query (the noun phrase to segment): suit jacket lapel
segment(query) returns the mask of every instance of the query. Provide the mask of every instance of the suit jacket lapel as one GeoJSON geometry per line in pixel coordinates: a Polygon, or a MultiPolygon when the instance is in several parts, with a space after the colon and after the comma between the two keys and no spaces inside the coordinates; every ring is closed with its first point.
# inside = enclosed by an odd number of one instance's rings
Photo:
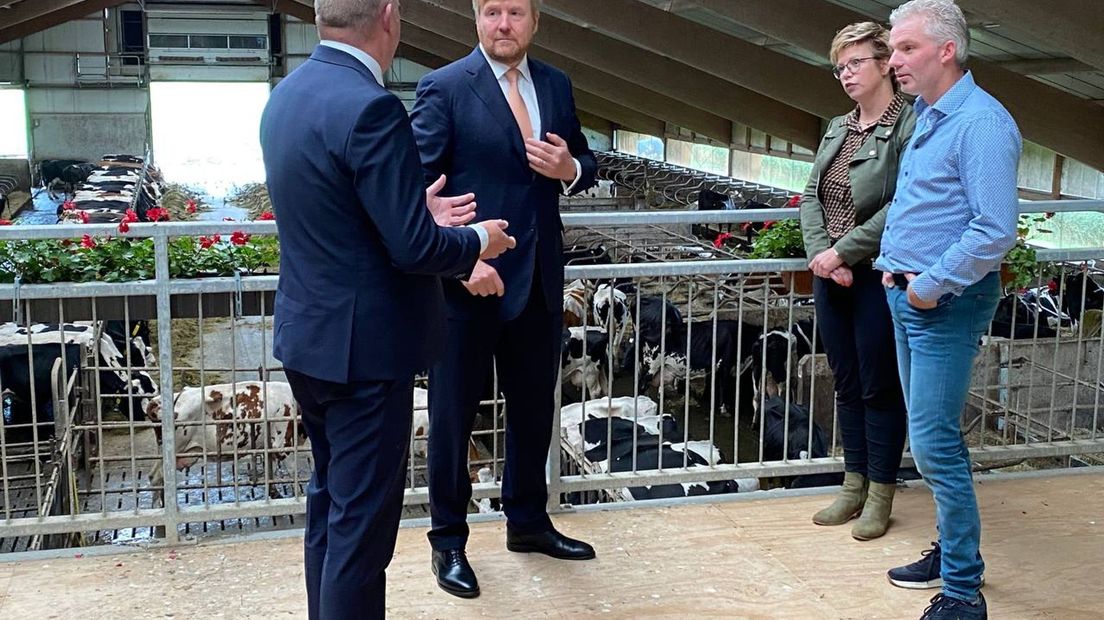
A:
{"type": "Polygon", "coordinates": [[[474,93],[486,106],[495,122],[505,134],[512,148],[519,157],[525,158],[525,149],[517,122],[503,94],[499,84],[481,51],[477,47],[468,58],[466,69],[472,77],[469,84],[474,93]]]}

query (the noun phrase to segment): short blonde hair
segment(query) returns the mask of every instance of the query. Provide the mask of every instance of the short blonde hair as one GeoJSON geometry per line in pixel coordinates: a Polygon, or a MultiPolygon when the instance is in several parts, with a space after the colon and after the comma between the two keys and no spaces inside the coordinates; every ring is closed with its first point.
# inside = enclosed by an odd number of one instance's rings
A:
{"type": "Polygon", "coordinates": [[[845,48],[864,43],[870,43],[873,51],[874,57],[880,60],[889,58],[892,53],[889,43],[889,30],[880,24],[868,21],[848,25],[837,32],[831,43],[830,58],[832,64],[836,64],[840,55],[845,48]]]}

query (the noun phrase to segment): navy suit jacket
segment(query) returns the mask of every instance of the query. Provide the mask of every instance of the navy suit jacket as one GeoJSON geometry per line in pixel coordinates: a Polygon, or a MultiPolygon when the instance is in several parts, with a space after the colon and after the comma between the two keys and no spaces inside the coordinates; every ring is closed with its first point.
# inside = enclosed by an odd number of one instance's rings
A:
{"type": "Polygon", "coordinates": [[[444,311],[440,277],[468,277],[481,249],[477,234],[469,228],[438,228],[426,207],[422,172],[408,116],[400,100],[379,85],[365,65],[345,52],[318,45],[309,60],[274,87],[262,118],[260,134],[267,179],[281,244],[280,276],[274,311],[274,354],[288,368],[319,379],[342,383],[365,380],[405,379],[429,366],[444,332],[444,311]]]}
{"type": "MultiPolygon", "coordinates": [[[[445,281],[445,294],[450,317],[467,318],[477,313],[496,312],[503,321],[518,317],[527,304],[535,269],[539,269],[545,298],[550,311],[561,312],[563,279],[562,238],[563,227],[559,214],[559,198],[563,189],[561,182],[534,173],[529,166],[519,128],[491,68],[478,47],[470,55],[426,75],[420,82],[411,118],[427,183],[446,173],[448,180],[444,195],[476,193],[477,220],[504,219],[509,222],[508,232],[516,238],[518,247],[488,263],[496,268],[505,285],[504,298],[475,298],[457,281],[445,281]]],[[[541,121],[540,136],[552,132],[562,137],[581,166],[581,176],[572,190],[574,194],[594,186],[597,163],[582,133],[576,114],[571,82],[562,71],[529,57],[528,61],[537,97],[541,121]]]]}

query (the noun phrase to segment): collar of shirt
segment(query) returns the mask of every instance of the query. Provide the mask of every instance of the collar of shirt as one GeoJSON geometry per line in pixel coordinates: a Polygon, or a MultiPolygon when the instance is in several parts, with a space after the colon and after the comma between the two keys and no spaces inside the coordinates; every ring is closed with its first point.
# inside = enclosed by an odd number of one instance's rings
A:
{"type": "Polygon", "coordinates": [[[348,53],[358,60],[367,67],[378,83],[382,86],[384,85],[382,69],[377,61],[370,55],[362,50],[347,44],[340,42],[328,40],[322,40],[319,44],[334,49],[348,53]]]}
{"type": "Polygon", "coordinates": [[[864,128],[861,127],[859,121],[859,110],[858,106],[846,117],[845,122],[850,130],[861,133],[871,130],[876,126],[893,126],[896,122],[905,104],[903,96],[899,92],[894,95],[889,104],[879,119],[874,123],[864,128]]]}
{"type": "Polygon", "coordinates": [[[972,72],[966,71],[962,77],[936,101],[934,105],[926,102],[922,96],[915,99],[914,108],[918,117],[930,109],[939,112],[942,116],[946,116],[958,110],[976,87],[972,72]]]}
{"type": "MultiPolygon", "coordinates": [[[[479,49],[489,64],[497,80],[501,81],[507,71],[511,68],[510,66],[492,59],[487,53],[480,43],[479,49]]],[[[526,54],[517,66],[518,70],[521,72],[522,78],[530,83],[533,83],[526,54]]]]}

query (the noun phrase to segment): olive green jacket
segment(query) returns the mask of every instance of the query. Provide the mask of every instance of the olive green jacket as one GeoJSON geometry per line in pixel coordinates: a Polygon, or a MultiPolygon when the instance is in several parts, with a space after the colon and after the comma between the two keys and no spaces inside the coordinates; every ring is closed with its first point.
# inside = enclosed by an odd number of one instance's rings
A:
{"type": "MultiPolygon", "coordinates": [[[[912,105],[906,102],[893,126],[877,126],[851,160],[849,172],[857,226],[834,244],[835,250],[847,265],[853,265],[877,255],[889,205],[895,193],[899,160],[912,135],[916,120],[912,105]]],[[[827,170],[841,149],[847,133],[844,115],[831,120],[816,154],[812,171],[800,204],[801,227],[807,256],[809,260],[833,245],[826,228],[826,214],[819,197],[820,178],[827,170]]]]}

